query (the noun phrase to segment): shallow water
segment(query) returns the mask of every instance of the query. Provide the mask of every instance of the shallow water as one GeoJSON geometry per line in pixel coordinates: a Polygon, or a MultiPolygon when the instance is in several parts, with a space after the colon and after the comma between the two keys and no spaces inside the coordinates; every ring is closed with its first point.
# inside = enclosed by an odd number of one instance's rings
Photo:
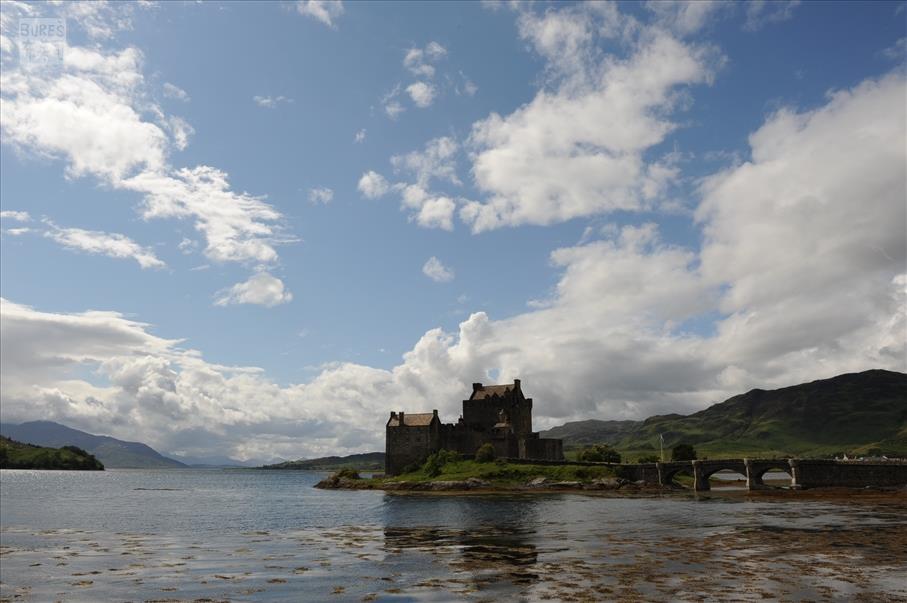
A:
{"type": "Polygon", "coordinates": [[[37,601],[180,600],[212,599],[242,601],[359,600],[752,600],[781,599],[907,601],[907,502],[903,496],[825,500],[769,500],[717,493],[704,497],[678,495],[644,498],[606,497],[563,493],[463,496],[315,490],[312,486],[323,473],[233,470],[111,470],[104,472],[1,471],[0,476],[0,599],[37,601]]]}

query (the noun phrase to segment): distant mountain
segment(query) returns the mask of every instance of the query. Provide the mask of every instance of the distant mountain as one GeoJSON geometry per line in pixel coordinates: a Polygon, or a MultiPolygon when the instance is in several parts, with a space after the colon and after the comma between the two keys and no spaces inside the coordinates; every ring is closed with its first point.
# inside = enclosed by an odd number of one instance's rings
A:
{"type": "Polygon", "coordinates": [[[345,456],[331,456],[305,460],[289,461],[263,466],[262,469],[277,470],[321,470],[332,471],[347,468],[351,468],[359,470],[384,470],[385,452],[372,452],[345,456]]]}
{"type": "Polygon", "coordinates": [[[0,436],[0,468],[5,469],[77,470],[104,470],[103,464],[91,454],[75,446],[67,446],[60,448],[43,447],[19,442],[0,436]]]}
{"type": "Polygon", "coordinates": [[[542,433],[542,437],[561,437],[569,448],[598,442],[609,443],[628,456],[658,452],[660,434],[664,436],[666,450],[678,443],[693,444],[702,455],[826,455],[837,453],[907,455],[907,374],[882,370],[869,370],[770,391],[758,389],[736,396],[689,416],[675,415],[654,416],[642,421],[584,421],[569,423],[542,433]]]}
{"type": "Polygon", "coordinates": [[[69,445],[81,448],[95,456],[108,468],[186,468],[185,464],[162,455],[150,447],[142,443],[122,441],[109,436],[100,436],[91,434],[50,421],[33,421],[20,424],[0,424],[0,434],[17,441],[46,447],[59,448],[69,445]]]}
{"type": "Polygon", "coordinates": [[[267,461],[260,459],[251,459],[242,461],[225,456],[197,456],[175,455],[169,457],[174,459],[190,467],[199,468],[232,467],[257,467],[261,466],[267,462],[280,462],[282,459],[267,461]]]}

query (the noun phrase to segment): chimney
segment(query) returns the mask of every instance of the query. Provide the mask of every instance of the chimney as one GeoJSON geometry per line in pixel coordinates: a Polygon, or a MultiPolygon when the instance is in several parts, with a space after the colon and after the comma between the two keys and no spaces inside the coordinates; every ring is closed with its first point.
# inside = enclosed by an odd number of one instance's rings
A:
{"type": "Polygon", "coordinates": [[[433,418],[438,418],[438,411],[437,409],[433,409],[433,418]]]}
{"type": "Polygon", "coordinates": [[[473,383],[473,391],[475,392],[483,389],[483,384],[481,383],[473,383]]]}
{"type": "Polygon", "coordinates": [[[514,379],[514,390],[520,390],[521,379],[514,379]]]}
{"type": "Polygon", "coordinates": [[[404,416],[404,411],[400,411],[399,414],[399,425],[403,426],[405,425],[404,416]]]}
{"type": "Polygon", "coordinates": [[[397,414],[395,411],[390,411],[390,417],[391,419],[396,418],[397,414]]]}

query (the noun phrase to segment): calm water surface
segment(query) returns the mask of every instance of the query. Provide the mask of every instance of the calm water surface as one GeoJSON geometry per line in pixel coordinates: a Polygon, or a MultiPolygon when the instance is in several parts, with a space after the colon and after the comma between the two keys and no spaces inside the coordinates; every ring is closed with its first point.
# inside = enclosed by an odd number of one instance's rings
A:
{"type": "Polygon", "coordinates": [[[158,601],[229,600],[233,601],[490,600],[824,600],[907,601],[907,506],[904,495],[828,500],[768,500],[726,495],[635,498],[553,494],[462,496],[316,490],[319,473],[234,470],[110,470],[102,472],[0,471],[0,599],[40,601],[158,601]]]}

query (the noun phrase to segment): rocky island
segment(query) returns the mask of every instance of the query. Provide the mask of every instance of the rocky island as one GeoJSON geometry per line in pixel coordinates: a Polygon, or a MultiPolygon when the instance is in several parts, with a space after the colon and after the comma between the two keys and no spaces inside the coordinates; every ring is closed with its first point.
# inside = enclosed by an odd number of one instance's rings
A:
{"type": "MultiPolygon", "coordinates": [[[[843,496],[894,496],[900,499],[907,494],[907,466],[901,463],[882,466],[886,473],[880,476],[877,465],[851,465],[843,468],[845,478],[849,470],[856,470],[859,483],[835,479],[821,484],[810,484],[804,489],[788,480],[760,476],[757,483],[750,483],[750,477],[721,478],[714,474],[703,475],[694,469],[691,476],[675,472],[677,463],[662,463],[659,470],[654,466],[623,464],[606,465],[585,463],[549,465],[527,464],[508,459],[482,461],[463,459],[454,453],[443,451],[430,457],[422,467],[394,476],[379,474],[364,476],[350,467],[336,472],[314,485],[320,489],[349,490],[380,490],[394,492],[498,493],[522,493],[564,491],[625,496],[649,496],[669,493],[704,494],[712,490],[762,496],[793,495],[820,498],[843,496]],[[654,479],[656,470],[667,474],[667,479],[654,479]]],[[[801,461],[818,464],[822,468],[828,461],[801,461]]],[[[726,461],[712,461],[722,464],[726,461]]]]}
{"type": "Polygon", "coordinates": [[[613,490],[638,491],[648,489],[645,485],[617,475],[621,471],[605,466],[595,467],[566,465],[554,466],[510,463],[504,460],[477,461],[458,458],[456,454],[443,451],[430,457],[423,466],[413,471],[393,476],[381,474],[363,478],[356,470],[346,469],[336,472],[314,486],[323,489],[376,489],[390,491],[446,491],[450,492],[479,491],[600,490],[613,490]]]}

